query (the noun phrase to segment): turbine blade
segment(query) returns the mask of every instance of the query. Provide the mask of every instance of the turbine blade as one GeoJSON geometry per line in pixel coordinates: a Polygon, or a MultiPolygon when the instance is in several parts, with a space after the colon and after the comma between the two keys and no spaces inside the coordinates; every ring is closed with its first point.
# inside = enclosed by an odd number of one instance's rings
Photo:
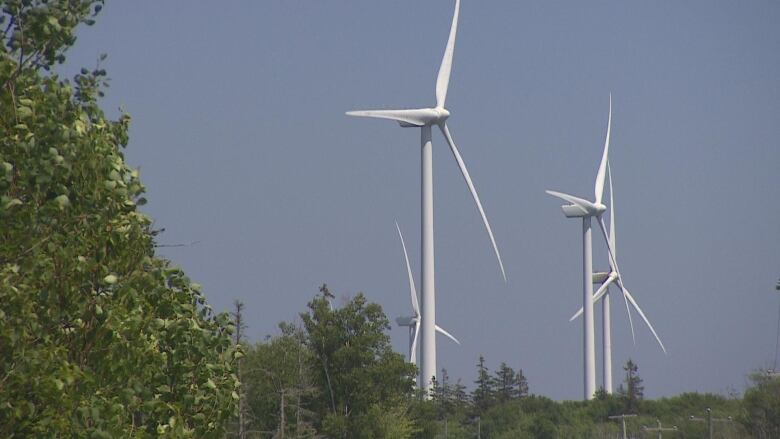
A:
{"type": "Polygon", "coordinates": [[[608,124],[604,149],[595,184],[595,198],[596,204],[601,204],[604,189],[605,177],[609,149],[611,125],[612,105],[611,95],[610,93],[609,104],[609,113],[608,124]]]}
{"type": "Polygon", "coordinates": [[[610,220],[609,239],[612,250],[614,255],[616,252],[616,238],[615,219],[614,196],[612,180],[612,174],[610,162],[608,160],[607,164],[607,168],[609,173],[609,180],[610,202],[610,220]]]}
{"type": "Polygon", "coordinates": [[[447,141],[460,169],[480,213],[489,236],[501,270],[502,276],[505,282],[507,281],[506,275],[499,251],[493,234],[479,197],[465,164],[449,131],[448,126],[446,124],[440,124],[439,126],[447,141]]]}
{"type": "MultiPolygon", "coordinates": [[[[665,355],[667,352],[660,338],[657,334],[655,330],[650,322],[633,297],[627,289],[623,288],[624,293],[632,305],[642,318],[652,333],[659,344],[665,355]]],[[[620,283],[620,284],[622,288],[622,281],[620,283]]]]}
{"type": "Polygon", "coordinates": [[[461,344],[456,338],[446,331],[437,325],[435,325],[435,327],[436,331],[444,335],[452,340],[459,345],[461,344]]]}
{"type": "Polygon", "coordinates": [[[348,116],[376,118],[392,120],[404,124],[419,126],[424,126],[426,119],[422,116],[426,115],[429,116],[429,112],[419,109],[414,109],[410,110],[373,110],[353,111],[345,112],[348,116]]]}
{"type": "Polygon", "coordinates": [[[419,320],[416,322],[414,335],[411,349],[410,362],[416,365],[416,354],[417,348],[416,350],[419,333],[420,327],[420,322],[419,320]]]}
{"type": "Polygon", "coordinates": [[[606,228],[602,216],[597,217],[600,229],[606,241],[610,260],[610,265],[615,273],[617,274],[618,284],[623,292],[623,296],[629,320],[632,333],[632,338],[635,344],[635,333],[630,309],[626,295],[626,291],[622,285],[622,278],[614,254],[614,250],[606,231],[606,228]]]}
{"type": "Polygon", "coordinates": [[[420,315],[418,300],[413,276],[405,244],[405,243],[399,226],[397,222],[395,223],[402,246],[407,270],[412,306],[416,317],[420,315]]]}
{"type": "Polygon", "coordinates": [[[455,9],[450,32],[440,68],[438,74],[436,85],[436,90],[437,108],[443,108],[445,104],[451,74],[456,36],[457,31],[460,7],[460,0],[456,0],[455,9]]]}
{"type": "Polygon", "coordinates": [[[598,215],[597,220],[600,229],[607,245],[608,253],[609,255],[610,265],[615,273],[616,271],[619,277],[620,273],[617,267],[617,263],[614,254],[614,250],[612,245],[604,223],[602,215],[598,215]]]}
{"type": "MultiPolygon", "coordinates": [[[[593,300],[594,304],[598,302],[604,295],[608,293],[608,289],[611,284],[617,279],[617,275],[612,275],[605,281],[593,295],[593,300]]],[[[574,320],[580,316],[583,312],[582,306],[569,320],[570,322],[574,320]]]]}
{"type": "Polygon", "coordinates": [[[635,330],[633,323],[633,318],[630,311],[630,307],[627,294],[627,290],[623,287],[622,282],[619,282],[618,285],[620,287],[624,301],[630,326],[632,336],[632,340],[635,346],[636,344],[635,330]]]}
{"type": "Polygon", "coordinates": [[[550,190],[546,190],[545,192],[557,198],[559,198],[583,209],[584,213],[595,210],[595,205],[589,201],[581,198],[577,197],[564,193],[550,190]]]}

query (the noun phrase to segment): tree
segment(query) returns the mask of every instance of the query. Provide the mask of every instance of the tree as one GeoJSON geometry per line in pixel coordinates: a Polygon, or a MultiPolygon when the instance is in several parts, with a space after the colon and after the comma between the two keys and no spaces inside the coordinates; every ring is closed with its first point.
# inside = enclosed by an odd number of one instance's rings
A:
{"type": "Polygon", "coordinates": [[[637,375],[638,367],[630,358],[623,368],[626,372],[625,387],[621,384],[618,390],[618,394],[624,402],[624,412],[635,414],[639,412],[639,404],[643,397],[644,387],[642,384],[643,380],[637,375]]]}
{"type": "Polygon", "coordinates": [[[412,395],[415,367],[405,361],[402,355],[392,351],[389,338],[385,332],[389,329],[389,322],[379,305],[367,302],[363,294],[359,294],[339,309],[331,309],[326,296],[317,296],[308,305],[309,311],[301,315],[306,336],[306,343],[312,354],[311,368],[314,372],[314,381],[321,390],[320,396],[314,403],[315,410],[323,414],[317,426],[320,431],[332,437],[355,438],[385,437],[392,434],[396,437],[407,437],[412,431],[404,426],[400,431],[395,428],[406,424],[405,402],[412,395]],[[377,414],[396,413],[394,425],[378,419],[377,414]],[[382,429],[392,426],[393,432],[382,429]]]}
{"type": "Polygon", "coordinates": [[[472,394],[472,401],[476,409],[480,412],[487,410],[493,402],[496,394],[494,381],[485,365],[485,361],[484,356],[480,355],[478,365],[477,363],[478,374],[475,383],[477,387],[474,390],[472,394]]]}
{"type": "Polygon", "coordinates": [[[248,350],[244,365],[244,378],[243,382],[246,387],[248,412],[247,432],[274,432],[278,438],[288,437],[303,438],[313,437],[315,433],[312,426],[316,418],[315,413],[308,409],[319,391],[312,381],[311,359],[312,354],[305,342],[305,334],[298,328],[290,324],[284,323],[280,325],[282,334],[265,343],[259,343],[248,350]]]}
{"type": "Polygon", "coordinates": [[[750,378],[753,385],[744,393],[744,414],[740,418],[740,422],[758,439],[764,439],[780,437],[780,380],[762,373],[753,373],[750,378]]]}
{"type": "Polygon", "coordinates": [[[502,362],[495,374],[496,390],[496,397],[499,402],[504,402],[521,397],[518,380],[518,374],[510,367],[506,363],[502,362]]]}
{"type": "MultiPolygon", "coordinates": [[[[247,414],[246,401],[246,394],[242,371],[242,358],[238,358],[235,364],[236,374],[241,384],[237,391],[238,397],[237,406],[238,404],[238,416],[236,428],[237,437],[240,439],[245,439],[246,435],[247,414]]],[[[244,306],[243,302],[237,300],[233,303],[235,308],[232,314],[235,329],[234,336],[234,343],[237,349],[241,349],[243,342],[243,334],[246,327],[243,315],[244,306]]]]}
{"type": "Polygon", "coordinates": [[[0,0],[3,46],[0,58],[0,321],[0,437],[47,437],[54,433],[64,437],[144,437],[153,435],[219,437],[235,406],[237,380],[232,372],[238,352],[231,341],[232,326],[228,315],[211,313],[197,284],[192,283],[181,270],[155,255],[151,220],[138,210],[144,190],[137,171],[125,165],[122,150],[128,141],[129,116],[108,121],[97,102],[107,79],[104,69],[83,70],[71,82],[45,72],[64,59],[65,50],[74,43],[77,25],[90,24],[104,2],[99,0],[0,0]]]}
{"type": "Polygon", "coordinates": [[[496,397],[499,402],[505,402],[511,400],[520,398],[528,395],[528,384],[522,370],[516,372],[510,367],[506,363],[502,362],[495,374],[494,381],[496,384],[496,397]]]}
{"type": "Polygon", "coordinates": [[[529,395],[529,389],[528,382],[526,378],[523,373],[521,368],[517,373],[516,377],[517,393],[517,398],[521,398],[525,397],[529,395]]]}

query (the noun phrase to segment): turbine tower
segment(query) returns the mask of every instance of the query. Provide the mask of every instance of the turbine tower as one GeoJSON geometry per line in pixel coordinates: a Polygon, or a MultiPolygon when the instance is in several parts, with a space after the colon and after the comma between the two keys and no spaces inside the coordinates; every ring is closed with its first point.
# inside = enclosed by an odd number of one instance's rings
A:
{"type": "MultiPolygon", "coordinates": [[[[417,348],[416,350],[421,323],[421,319],[415,285],[405,244],[400,228],[396,221],[396,226],[402,247],[407,271],[413,312],[412,316],[397,317],[396,322],[400,326],[409,328],[409,361],[413,364],[417,365],[416,356],[417,348]]],[[[461,344],[456,338],[436,324],[435,330],[449,338],[459,345],[461,344]]]]}
{"type": "Polygon", "coordinates": [[[480,213],[499,263],[502,275],[506,282],[506,275],[494,237],[480,200],[464,162],[453,139],[446,122],[450,114],[445,105],[451,72],[460,7],[460,0],[456,0],[451,28],[436,83],[436,106],[431,108],[388,110],[352,111],[346,115],[353,116],[388,119],[398,122],[404,128],[421,128],[421,239],[422,267],[421,340],[421,366],[422,388],[429,391],[436,374],[435,313],[434,242],[433,229],[433,201],[432,126],[437,125],[446,139],[480,213]]]}
{"type": "MultiPolygon", "coordinates": [[[[616,239],[614,198],[611,166],[608,160],[607,167],[609,178],[610,204],[610,225],[608,237],[608,246],[611,256],[609,260],[610,272],[594,273],[593,278],[593,283],[599,285],[599,289],[594,293],[593,300],[594,304],[602,300],[603,322],[603,380],[604,390],[609,394],[613,394],[612,379],[611,319],[610,308],[610,285],[617,282],[622,291],[633,339],[635,344],[635,334],[629,304],[634,307],[650,330],[664,353],[666,353],[664,345],[644,313],[628,290],[623,287],[621,277],[613,263],[613,257],[616,261],[616,239]]],[[[571,322],[582,315],[584,309],[580,308],[570,319],[571,322]]]]}
{"type": "Polygon", "coordinates": [[[583,321],[584,389],[584,398],[588,400],[593,398],[596,388],[595,361],[595,346],[593,296],[592,241],[592,218],[596,217],[605,237],[606,233],[601,215],[606,211],[606,206],[602,202],[608,156],[611,125],[611,94],[610,97],[609,114],[605,145],[595,184],[595,203],[587,200],[563,193],[549,190],[545,192],[551,195],[564,200],[572,204],[561,206],[566,218],[581,218],[583,234],[583,301],[584,317],[583,321]]]}

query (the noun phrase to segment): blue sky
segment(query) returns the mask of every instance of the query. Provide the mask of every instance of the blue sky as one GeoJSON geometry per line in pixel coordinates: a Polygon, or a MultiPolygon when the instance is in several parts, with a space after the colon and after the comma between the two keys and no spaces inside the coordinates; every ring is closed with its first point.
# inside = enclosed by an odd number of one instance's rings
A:
{"type": "MultiPolygon", "coordinates": [[[[649,397],[689,391],[740,392],[751,369],[772,366],[780,298],[773,289],[780,274],[780,4],[774,2],[469,1],[464,0],[448,102],[451,129],[478,189],[507,267],[508,283],[504,284],[476,209],[441,135],[434,132],[437,322],[462,340],[460,347],[439,338],[439,366],[470,385],[480,353],[494,370],[502,360],[526,373],[532,391],[559,399],[578,399],[582,391],[581,325],[567,319],[581,304],[581,225],[562,216],[559,202],[543,192],[550,188],[590,197],[603,143],[609,92],[614,102],[612,150],[620,264],[626,282],[666,343],[669,355],[665,357],[637,318],[637,345],[633,346],[621,301],[613,307],[615,374],[629,356],[638,363],[649,397]]],[[[275,332],[277,322],[294,319],[324,281],[341,297],[363,291],[393,318],[409,312],[405,269],[393,222],[397,219],[405,234],[413,266],[419,271],[419,133],[387,122],[346,118],[343,112],[353,109],[433,106],[434,85],[455,2],[442,0],[159,2],[108,2],[95,27],[83,29],[62,73],[93,66],[100,53],[110,54],[104,65],[113,81],[103,105],[113,115],[122,107],[134,117],[126,160],[140,169],[151,202],[144,208],[165,230],[161,244],[198,243],[162,251],[201,284],[215,309],[228,310],[235,298],[246,302],[253,340],[275,332]]],[[[394,325],[391,334],[396,350],[406,353],[407,333],[394,325]]],[[[599,242],[594,255],[596,269],[606,266],[606,252],[599,242]]]]}

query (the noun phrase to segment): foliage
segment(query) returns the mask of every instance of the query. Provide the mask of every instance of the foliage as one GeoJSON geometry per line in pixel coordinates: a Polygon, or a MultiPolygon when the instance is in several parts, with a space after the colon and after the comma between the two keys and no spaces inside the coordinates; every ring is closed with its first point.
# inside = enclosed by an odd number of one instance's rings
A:
{"type": "Polygon", "coordinates": [[[306,334],[306,342],[313,355],[312,368],[315,372],[314,381],[322,391],[321,396],[315,404],[325,416],[320,425],[324,433],[337,437],[375,437],[373,431],[376,426],[369,413],[378,405],[386,409],[402,403],[412,392],[415,368],[391,349],[389,338],[385,332],[389,329],[389,323],[380,306],[373,303],[368,303],[364,295],[359,294],[341,308],[332,309],[326,297],[315,297],[309,304],[309,311],[301,315],[306,334]]]}
{"type": "Polygon", "coordinates": [[[485,411],[493,404],[496,392],[494,379],[490,376],[488,368],[485,365],[485,359],[481,354],[477,366],[477,378],[475,382],[476,386],[472,394],[472,401],[475,407],[479,411],[485,411]]]}
{"type": "Polygon", "coordinates": [[[618,393],[621,397],[624,403],[624,408],[625,413],[637,414],[640,408],[640,403],[643,398],[644,392],[643,380],[638,376],[638,366],[629,358],[626,364],[623,368],[626,371],[625,386],[621,384],[618,389],[618,393]]]}
{"type": "Polygon", "coordinates": [[[528,383],[521,369],[517,373],[510,367],[506,363],[502,362],[495,374],[494,380],[496,384],[496,397],[499,402],[505,402],[514,399],[523,397],[528,395],[528,383]]]}
{"type": "Polygon", "coordinates": [[[243,369],[242,378],[248,406],[247,410],[249,419],[246,430],[251,431],[283,431],[291,437],[310,437],[312,432],[311,421],[314,414],[307,408],[319,390],[311,384],[311,353],[305,344],[304,335],[298,328],[284,326],[282,335],[266,343],[259,343],[247,349],[247,354],[242,365],[243,369]]]}
{"type": "Polygon", "coordinates": [[[361,293],[340,308],[331,309],[329,289],[323,285],[321,293],[308,304],[308,312],[301,314],[302,327],[286,323],[280,324],[282,334],[248,349],[243,368],[244,383],[249,411],[248,437],[257,437],[253,432],[266,432],[281,436],[301,438],[324,436],[338,438],[408,438],[419,429],[408,413],[413,391],[414,366],[405,362],[401,355],[392,351],[387,334],[389,323],[380,306],[369,302],[361,293]]]}
{"type": "Polygon", "coordinates": [[[758,439],[780,437],[780,379],[760,373],[755,373],[750,376],[753,385],[744,394],[744,411],[739,421],[758,439]]]}
{"type": "Polygon", "coordinates": [[[151,220],[138,211],[144,189],[137,172],[125,164],[121,149],[127,144],[129,116],[108,121],[96,101],[106,80],[104,70],[82,71],[73,83],[42,73],[64,59],[64,50],[74,42],[77,24],[90,23],[103,1],[3,0],[0,21],[4,24],[3,55],[0,61],[0,259],[0,437],[127,437],[168,436],[217,437],[233,410],[236,381],[231,365],[238,354],[230,342],[230,322],[226,315],[212,315],[198,286],[166,261],[155,256],[151,220]]]}

